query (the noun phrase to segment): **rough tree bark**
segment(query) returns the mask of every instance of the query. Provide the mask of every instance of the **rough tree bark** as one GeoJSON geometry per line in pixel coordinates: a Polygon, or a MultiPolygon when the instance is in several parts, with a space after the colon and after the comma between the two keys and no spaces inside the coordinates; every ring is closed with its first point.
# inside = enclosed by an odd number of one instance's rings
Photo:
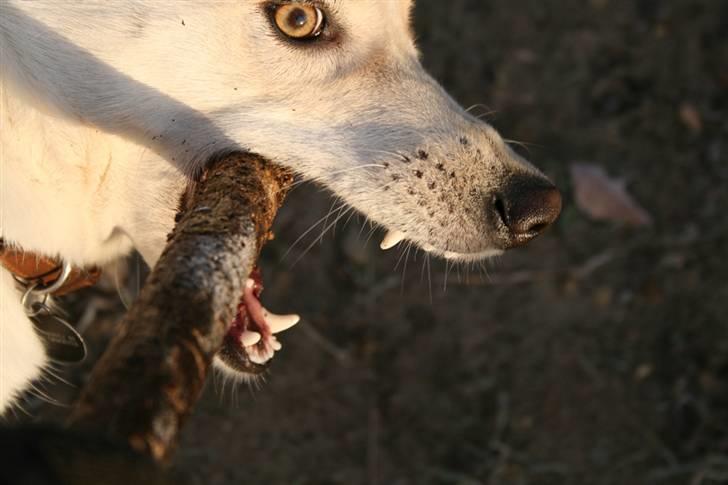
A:
{"type": "Polygon", "coordinates": [[[254,155],[238,153],[213,160],[200,180],[191,189],[166,248],[135,303],[124,318],[120,331],[96,366],[69,420],[72,429],[126,442],[135,450],[163,463],[174,449],[179,430],[200,395],[211,360],[221,344],[231,322],[245,282],[257,260],[261,247],[269,238],[272,221],[293,179],[289,172],[254,155]]]}

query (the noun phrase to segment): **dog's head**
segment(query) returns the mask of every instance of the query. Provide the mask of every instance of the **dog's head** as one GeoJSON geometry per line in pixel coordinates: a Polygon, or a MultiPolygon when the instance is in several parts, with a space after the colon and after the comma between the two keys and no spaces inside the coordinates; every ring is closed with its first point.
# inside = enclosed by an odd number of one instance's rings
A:
{"type": "MultiPolygon", "coordinates": [[[[124,75],[124,81],[109,82],[108,74],[93,74],[91,58],[86,66],[58,63],[56,76],[74,77],[52,86],[80,86],[63,97],[77,99],[83,118],[121,123],[124,136],[135,129],[141,142],[167,145],[159,149],[178,161],[213,149],[244,148],[287,165],[308,179],[320,181],[348,203],[390,231],[385,247],[405,238],[425,249],[455,260],[472,260],[494,254],[532,239],[557,218],[561,207],[561,196],[547,178],[510,148],[492,127],[463,110],[421,67],[410,24],[412,0],[237,0],[206,2],[179,0],[172,2],[125,2],[106,7],[74,3],[61,7],[51,1],[34,14],[41,20],[54,11],[55,29],[91,55],[124,75]],[[184,120],[184,110],[194,113],[184,120]]],[[[64,54],[79,64],[80,54],[64,54]]]]}
{"type": "Polygon", "coordinates": [[[561,207],[561,196],[547,178],[510,148],[492,127],[467,113],[421,68],[410,25],[411,0],[375,1],[323,0],[299,1],[245,2],[239,13],[240,32],[228,40],[230,63],[227,69],[240,69],[223,88],[239,96],[239,100],[221,111],[222,123],[254,151],[289,165],[306,177],[321,181],[352,206],[391,231],[385,247],[405,238],[428,250],[452,259],[477,259],[529,241],[557,218],[561,207]]]}

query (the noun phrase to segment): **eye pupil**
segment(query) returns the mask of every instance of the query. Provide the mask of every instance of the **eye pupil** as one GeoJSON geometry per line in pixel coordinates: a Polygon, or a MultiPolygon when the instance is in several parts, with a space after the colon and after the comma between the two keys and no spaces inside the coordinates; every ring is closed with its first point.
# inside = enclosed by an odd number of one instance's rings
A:
{"type": "Polygon", "coordinates": [[[290,27],[298,29],[304,27],[308,22],[308,15],[304,10],[300,8],[295,8],[290,14],[288,19],[288,23],[290,27]]]}

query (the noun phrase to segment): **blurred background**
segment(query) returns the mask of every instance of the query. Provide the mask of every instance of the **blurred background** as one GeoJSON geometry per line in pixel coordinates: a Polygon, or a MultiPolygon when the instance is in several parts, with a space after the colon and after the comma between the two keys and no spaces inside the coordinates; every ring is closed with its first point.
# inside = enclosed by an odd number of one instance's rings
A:
{"type": "MultiPolygon", "coordinates": [[[[397,250],[384,253],[377,248],[382,234],[355,218],[318,240],[318,231],[294,245],[299,236],[331,209],[332,198],[313,185],[298,187],[277,219],[277,239],[267,246],[263,261],[266,306],[278,312],[299,312],[305,320],[282,337],[284,350],[277,354],[263,383],[234,389],[213,378],[184,433],[175,464],[198,484],[524,484],[592,485],[671,484],[710,485],[728,482],[728,2],[721,0],[419,0],[414,21],[425,65],[457,100],[494,125],[504,137],[524,143],[515,147],[551,177],[564,192],[566,203],[560,222],[535,242],[478,268],[456,270],[411,253],[406,264],[397,250]]],[[[98,322],[86,329],[93,354],[98,356],[123,309],[113,288],[89,290],[76,305],[81,322],[98,322]]],[[[27,407],[37,420],[62,417],[65,409],[30,400],[27,407]]],[[[48,391],[70,403],[76,390],[60,383],[48,391]]],[[[84,372],[67,372],[66,379],[82,386],[84,372]]]]}

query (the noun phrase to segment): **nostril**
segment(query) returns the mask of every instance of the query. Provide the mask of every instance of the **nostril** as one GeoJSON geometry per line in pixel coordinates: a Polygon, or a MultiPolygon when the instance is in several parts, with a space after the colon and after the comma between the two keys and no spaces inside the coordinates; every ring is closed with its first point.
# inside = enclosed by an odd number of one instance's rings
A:
{"type": "Polygon", "coordinates": [[[493,197],[492,207],[507,229],[504,242],[507,247],[517,246],[526,243],[540,234],[557,219],[561,209],[562,202],[560,192],[549,182],[543,178],[524,175],[519,175],[511,178],[504,187],[502,192],[493,197]]]}
{"type": "Polygon", "coordinates": [[[502,198],[498,196],[494,196],[494,200],[493,204],[497,214],[501,222],[506,226],[508,226],[508,219],[505,204],[502,198]]]}
{"type": "Polygon", "coordinates": [[[535,233],[539,233],[546,229],[550,224],[546,222],[541,222],[535,224],[531,226],[528,232],[535,233]]]}

